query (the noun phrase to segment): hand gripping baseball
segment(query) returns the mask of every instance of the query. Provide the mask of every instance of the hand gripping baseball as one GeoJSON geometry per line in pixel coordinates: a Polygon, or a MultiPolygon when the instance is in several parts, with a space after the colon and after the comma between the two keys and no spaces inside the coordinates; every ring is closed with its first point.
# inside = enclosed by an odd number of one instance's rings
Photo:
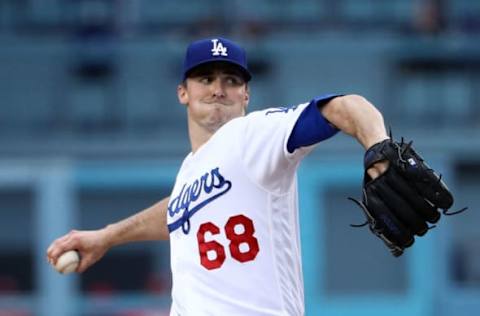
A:
{"type": "Polygon", "coordinates": [[[107,241],[105,229],[99,229],[101,230],[85,231],[81,231],[73,230],[67,234],[57,239],[51,244],[47,250],[47,259],[53,266],[57,266],[58,261],[63,254],[71,250],[76,250],[81,258],[79,265],[76,271],[80,273],[84,272],[88,268],[103,257],[110,247],[107,241]]]}
{"type": "Polygon", "coordinates": [[[442,209],[444,215],[453,215],[465,211],[467,207],[455,212],[448,212],[454,201],[453,196],[441,178],[424,161],[412,147],[412,143],[396,142],[391,139],[387,139],[370,147],[365,153],[364,162],[365,171],[363,183],[363,197],[362,202],[352,198],[348,198],[358,204],[365,213],[367,220],[364,224],[350,226],[361,227],[368,224],[371,231],[378,237],[383,240],[393,255],[397,257],[403,254],[404,249],[411,246],[414,242],[414,235],[423,236],[427,231],[435,226],[429,227],[428,223],[435,223],[439,220],[441,215],[438,209],[442,209]],[[376,163],[388,160],[389,167],[385,172],[373,180],[366,171],[376,163]]]}

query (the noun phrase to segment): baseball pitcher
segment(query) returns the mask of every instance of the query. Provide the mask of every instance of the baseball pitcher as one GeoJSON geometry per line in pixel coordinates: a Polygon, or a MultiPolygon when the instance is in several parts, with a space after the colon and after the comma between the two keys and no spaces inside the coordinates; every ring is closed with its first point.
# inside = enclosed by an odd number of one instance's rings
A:
{"type": "Polygon", "coordinates": [[[414,236],[424,235],[429,229],[428,223],[439,221],[439,208],[447,212],[453,202],[453,197],[443,182],[415,151],[410,143],[395,142],[386,132],[382,115],[370,102],[358,95],[325,94],[300,104],[288,107],[269,108],[246,115],[250,95],[249,82],[251,78],[244,49],[228,39],[217,37],[192,42],[187,48],[181,82],[177,89],[178,100],[186,108],[191,151],[183,161],[170,197],[124,220],[95,231],[73,231],[53,242],[47,251],[48,260],[54,264],[59,256],[67,250],[78,249],[82,259],[76,272],[82,272],[102,257],[111,246],[138,240],[169,239],[171,247],[171,267],[173,279],[171,316],[250,315],[304,315],[304,301],[299,230],[299,216],[296,174],[300,163],[319,143],[341,131],[355,138],[366,149],[363,201],[356,201],[365,213],[372,232],[383,240],[396,257],[414,242],[414,236]]]}

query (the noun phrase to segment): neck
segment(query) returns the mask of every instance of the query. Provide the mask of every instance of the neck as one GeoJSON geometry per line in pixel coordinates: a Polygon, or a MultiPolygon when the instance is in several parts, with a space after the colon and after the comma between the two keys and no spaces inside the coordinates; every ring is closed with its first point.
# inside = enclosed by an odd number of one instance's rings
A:
{"type": "Polygon", "coordinates": [[[194,153],[204,144],[210,139],[213,134],[212,132],[207,131],[194,123],[189,121],[188,127],[189,133],[189,137],[191,145],[192,153],[194,153]]]}
{"type": "Polygon", "coordinates": [[[191,134],[193,133],[189,132],[190,141],[192,150],[192,153],[194,153],[204,144],[209,140],[212,135],[213,134],[207,135],[193,135],[191,134]]]}

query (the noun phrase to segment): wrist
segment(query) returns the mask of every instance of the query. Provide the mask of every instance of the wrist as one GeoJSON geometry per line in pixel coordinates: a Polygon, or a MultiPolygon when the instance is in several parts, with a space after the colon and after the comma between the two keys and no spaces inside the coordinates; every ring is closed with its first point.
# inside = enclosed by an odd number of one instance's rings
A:
{"type": "Polygon", "coordinates": [[[107,248],[110,248],[117,245],[118,243],[117,238],[118,234],[116,233],[115,224],[110,224],[101,229],[101,231],[103,235],[103,239],[107,248]]]}
{"type": "Polygon", "coordinates": [[[391,139],[390,138],[388,135],[382,133],[382,134],[373,135],[368,137],[363,137],[363,139],[360,139],[360,141],[364,148],[367,150],[372,147],[372,146],[381,142],[387,139],[391,139]]]}

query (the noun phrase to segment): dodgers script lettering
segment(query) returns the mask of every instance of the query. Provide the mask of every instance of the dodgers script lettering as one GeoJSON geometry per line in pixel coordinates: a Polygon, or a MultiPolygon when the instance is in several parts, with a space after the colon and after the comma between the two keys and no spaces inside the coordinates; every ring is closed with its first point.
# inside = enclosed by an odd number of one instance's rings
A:
{"type": "Polygon", "coordinates": [[[173,218],[177,214],[182,213],[181,217],[172,223],[168,225],[169,231],[171,232],[182,226],[183,233],[188,234],[190,227],[189,219],[198,211],[206,205],[229,191],[232,185],[231,181],[225,179],[225,178],[220,172],[219,168],[217,167],[206,173],[196,180],[189,184],[185,183],[182,187],[180,193],[171,200],[168,206],[168,215],[173,218]]]}

